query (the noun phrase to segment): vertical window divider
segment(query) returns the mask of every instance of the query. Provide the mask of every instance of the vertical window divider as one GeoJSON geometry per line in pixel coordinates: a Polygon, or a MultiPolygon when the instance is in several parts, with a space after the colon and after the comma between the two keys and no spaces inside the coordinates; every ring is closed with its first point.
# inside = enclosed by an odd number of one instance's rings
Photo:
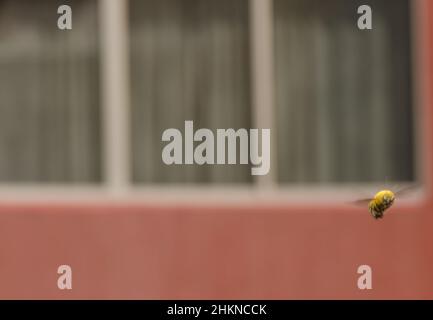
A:
{"type": "Polygon", "coordinates": [[[275,187],[277,182],[278,172],[277,164],[276,139],[274,95],[274,39],[273,28],[274,24],[273,15],[273,0],[250,0],[249,6],[250,26],[251,75],[253,125],[259,129],[271,128],[271,169],[268,175],[260,176],[255,176],[255,182],[258,187],[275,187]]]}
{"type": "Polygon", "coordinates": [[[101,66],[100,70],[101,82],[102,123],[103,167],[103,180],[110,193],[117,195],[126,193],[130,186],[130,134],[129,130],[130,112],[130,88],[129,65],[129,34],[128,11],[129,0],[99,0],[99,30],[101,37],[101,66]]]}
{"type": "Polygon", "coordinates": [[[427,14],[428,10],[426,9],[428,0],[414,0],[409,3],[411,15],[410,17],[411,25],[411,33],[412,37],[411,50],[412,58],[411,62],[412,70],[413,110],[414,115],[412,121],[414,128],[414,139],[415,143],[414,147],[415,163],[415,181],[422,182],[427,173],[431,170],[425,159],[427,159],[422,147],[429,143],[425,139],[430,136],[427,131],[426,118],[425,113],[428,113],[427,106],[426,96],[430,89],[426,86],[429,82],[425,75],[425,70],[429,70],[429,60],[425,53],[429,52],[424,40],[427,36],[425,31],[429,29],[427,23],[428,19],[427,14]]]}

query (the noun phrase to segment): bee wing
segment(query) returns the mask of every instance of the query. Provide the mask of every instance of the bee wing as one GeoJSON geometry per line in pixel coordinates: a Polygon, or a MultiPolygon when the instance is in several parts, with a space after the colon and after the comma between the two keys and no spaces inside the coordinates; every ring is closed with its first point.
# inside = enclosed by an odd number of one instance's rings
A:
{"type": "Polygon", "coordinates": [[[351,204],[359,206],[364,206],[368,205],[368,203],[373,199],[369,198],[363,198],[365,199],[361,199],[349,202],[351,204]]]}
{"type": "Polygon", "coordinates": [[[397,196],[403,196],[413,191],[414,191],[419,188],[420,184],[414,184],[401,188],[401,189],[396,191],[395,194],[397,196]]]}

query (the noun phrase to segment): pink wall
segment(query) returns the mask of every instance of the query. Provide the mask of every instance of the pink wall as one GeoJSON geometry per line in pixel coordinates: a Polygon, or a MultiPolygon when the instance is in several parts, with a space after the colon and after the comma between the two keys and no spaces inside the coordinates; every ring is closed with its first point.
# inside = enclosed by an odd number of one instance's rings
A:
{"type": "Polygon", "coordinates": [[[0,219],[0,298],[433,298],[433,242],[431,204],[409,209],[395,209],[383,221],[375,221],[362,209],[349,211],[338,207],[319,210],[303,208],[248,208],[232,210],[177,208],[120,207],[116,208],[103,206],[81,207],[76,206],[2,207],[0,219]],[[57,289],[57,266],[68,263],[73,269],[73,290],[65,292],[57,289]],[[361,291],[357,289],[357,266],[368,263],[373,269],[373,291],[361,291]]]}

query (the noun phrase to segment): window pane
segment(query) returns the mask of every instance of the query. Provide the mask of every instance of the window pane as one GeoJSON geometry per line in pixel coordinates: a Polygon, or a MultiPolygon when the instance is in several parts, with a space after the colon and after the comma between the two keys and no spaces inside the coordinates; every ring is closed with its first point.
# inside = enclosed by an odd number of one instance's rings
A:
{"type": "Polygon", "coordinates": [[[132,122],[133,180],[139,182],[251,182],[250,166],[244,165],[165,165],[161,158],[162,149],[168,143],[160,141],[163,131],[169,128],[178,128],[183,134],[184,120],[194,120],[194,129],[209,128],[215,133],[217,128],[251,128],[249,83],[248,0],[132,0],[130,9],[131,21],[132,122]]]}
{"type": "Polygon", "coordinates": [[[96,1],[84,0],[74,0],[73,5],[73,30],[60,31],[57,26],[57,9],[64,1],[44,0],[37,1],[27,0],[0,0],[0,182],[92,182],[100,180],[99,97],[96,1]]]}
{"type": "Polygon", "coordinates": [[[354,182],[395,180],[408,181],[414,179],[414,151],[413,140],[410,51],[409,5],[407,0],[373,0],[368,2],[373,11],[373,29],[360,31],[357,26],[357,9],[365,1],[347,0],[275,0],[275,20],[278,144],[279,182],[335,182],[350,181],[354,182]]]}

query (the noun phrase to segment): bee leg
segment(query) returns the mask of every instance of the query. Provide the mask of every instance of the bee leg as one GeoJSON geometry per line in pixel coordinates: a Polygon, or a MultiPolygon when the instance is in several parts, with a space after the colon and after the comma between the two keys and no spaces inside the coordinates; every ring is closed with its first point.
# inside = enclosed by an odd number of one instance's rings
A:
{"type": "Polygon", "coordinates": [[[383,218],[383,211],[377,210],[371,210],[370,212],[373,217],[373,218],[377,220],[378,219],[383,218]]]}
{"type": "Polygon", "coordinates": [[[382,219],[383,217],[383,212],[377,212],[375,218],[378,219],[382,219]]]}

